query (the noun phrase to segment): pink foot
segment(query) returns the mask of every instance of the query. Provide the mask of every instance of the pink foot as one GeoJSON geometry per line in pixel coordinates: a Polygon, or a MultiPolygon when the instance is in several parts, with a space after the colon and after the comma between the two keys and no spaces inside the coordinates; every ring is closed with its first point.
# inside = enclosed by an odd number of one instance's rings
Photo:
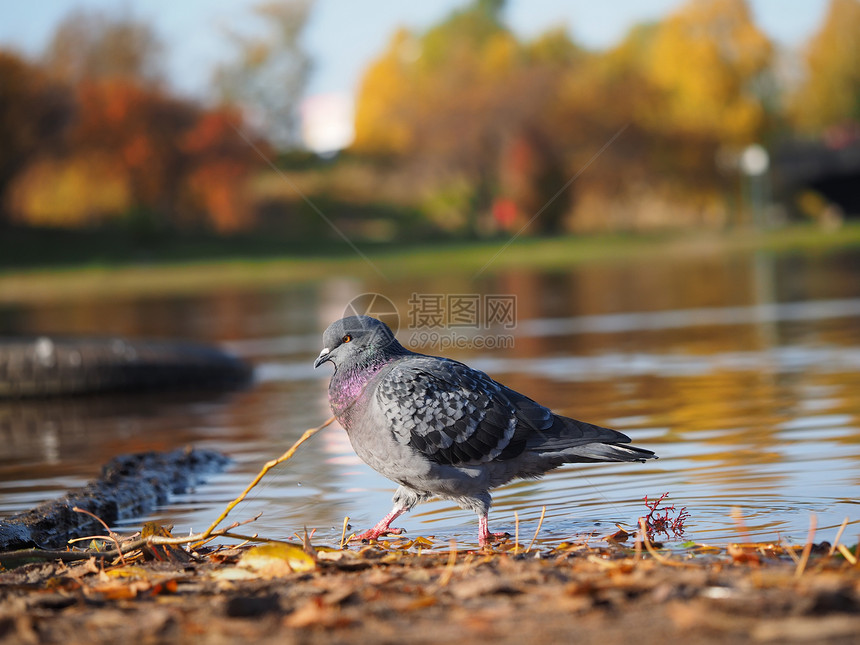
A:
{"type": "Polygon", "coordinates": [[[363,533],[355,536],[351,539],[362,541],[376,540],[380,537],[387,535],[399,535],[404,533],[404,529],[400,528],[381,527],[375,527],[363,533]]]}
{"type": "Polygon", "coordinates": [[[394,509],[372,528],[362,534],[354,536],[352,540],[366,541],[375,540],[384,535],[399,535],[403,533],[405,529],[397,528],[391,528],[389,525],[407,509],[394,507],[394,509]]]}
{"type": "Polygon", "coordinates": [[[488,546],[494,542],[498,541],[504,538],[509,538],[510,534],[506,532],[488,532],[485,534],[479,534],[479,542],[480,546],[488,546]]]}
{"type": "Polygon", "coordinates": [[[494,533],[489,531],[488,524],[488,517],[485,515],[479,517],[479,542],[480,546],[488,546],[494,542],[510,536],[511,535],[505,532],[494,533]]]}

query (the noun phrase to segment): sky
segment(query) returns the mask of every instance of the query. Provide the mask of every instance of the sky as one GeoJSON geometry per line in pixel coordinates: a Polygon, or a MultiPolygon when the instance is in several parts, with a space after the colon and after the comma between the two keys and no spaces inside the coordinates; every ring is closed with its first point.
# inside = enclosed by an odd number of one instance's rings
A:
{"type": "MultiPolygon", "coordinates": [[[[43,50],[60,21],[75,8],[82,7],[120,11],[150,22],[167,45],[167,71],[169,83],[183,95],[206,97],[214,68],[221,62],[229,61],[236,53],[226,35],[229,29],[252,35],[260,26],[249,10],[262,0],[36,0],[31,2],[0,0],[0,45],[34,57],[43,50]]],[[[468,3],[463,0],[424,0],[415,3],[398,0],[316,0],[303,38],[314,65],[306,95],[326,93],[353,94],[367,65],[384,50],[392,34],[400,25],[420,31],[442,19],[453,10],[468,3]]],[[[659,19],[684,4],[682,0],[509,0],[505,15],[507,23],[521,36],[533,37],[553,27],[564,26],[578,43],[591,48],[606,48],[619,41],[634,23],[659,19]]],[[[748,0],[757,23],[770,37],[785,46],[798,47],[820,26],[828,0],[748,0]]]]}

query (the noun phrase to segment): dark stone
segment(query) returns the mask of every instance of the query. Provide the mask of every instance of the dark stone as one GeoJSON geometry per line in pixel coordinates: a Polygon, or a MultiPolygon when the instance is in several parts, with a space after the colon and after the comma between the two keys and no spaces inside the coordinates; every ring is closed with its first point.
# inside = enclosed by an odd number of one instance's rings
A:
{"type": "Polygon", "coordinates": [[[158,506],[168,502],[171,495],[184,492],[204,481],[204,475],[223,470],[229,460],[225,455],[212,451],[187,448],[164,453],[150,452],[118,456],[103,467],[101,477],[89,483],[83,488],[69,493],[62,498],[44,503],[29,511],[14,515],[0,523],[0,551],[9,551],[34,547],[50,549],[64,547],[70,538],[104,533],[104,528],[90,516],[72,510],[75,506],[89,511],[110,525],[120,520],[147,515],[158,506]]]}
{"type": "Polygon", "coordinates": [[[184,341],[160,340],[134,340],[118,338],[69,338],[44,336],[36,337],[0,338],[0,399],[65,396],[111,392],[190,391],[228,390],[243,387],[250,381],[253,374],[251,366],[235,356],[216,347],[184,341]]]}
{"type": "Polygon", "coordinates": [[[279,601],[277,595],[271,594],[263,596],[236,596],[229,599],[226,603],[225,608],[225,612],[227,616],[237,618],[246,618],[260,616],[280,609],[279,601]]]}

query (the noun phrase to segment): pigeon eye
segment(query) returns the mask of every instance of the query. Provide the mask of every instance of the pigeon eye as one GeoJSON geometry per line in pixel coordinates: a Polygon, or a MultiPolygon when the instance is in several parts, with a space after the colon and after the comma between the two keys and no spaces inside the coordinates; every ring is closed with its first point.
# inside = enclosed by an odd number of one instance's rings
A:
{"type": "Polygon", "coordinates": [[[351,341],[352,340],[352,336],[348,334],[342,337],[341,342],[343,343],[347,343],[351,341]]]}

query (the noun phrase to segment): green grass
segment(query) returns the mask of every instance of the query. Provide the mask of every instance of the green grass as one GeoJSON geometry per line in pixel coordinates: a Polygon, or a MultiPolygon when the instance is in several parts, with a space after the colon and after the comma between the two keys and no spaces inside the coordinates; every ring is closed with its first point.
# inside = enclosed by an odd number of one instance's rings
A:
{"type": "Polygon", "coordinates": [[[425,243],[405,245],[363,243],[358,246],[370,261],[364,259],[345,243],[326,241],[290,246],[281,241],[262,237],[229,238],[178,236],[145,242],[115,233],[28,233],[19,231],[0,240],[0,302],[49,299],[91,294],[99,295],[196,292],[234,286],[272,287],[288,283],[311,282],[333,276],[373,277],[379,274],[391,280],[445,273],[495,273],[513,268],[560,269],[582,263],[611,263],[761,250],[768,252],[828,252],[844,248],[860,248],[860,224],[851,224],[833,233],[810,227],[793,227],[767,232],[735,231],[729,233],[565,236],[557,238],[521,238],[506,246],[506,240],[425,243]]]}

